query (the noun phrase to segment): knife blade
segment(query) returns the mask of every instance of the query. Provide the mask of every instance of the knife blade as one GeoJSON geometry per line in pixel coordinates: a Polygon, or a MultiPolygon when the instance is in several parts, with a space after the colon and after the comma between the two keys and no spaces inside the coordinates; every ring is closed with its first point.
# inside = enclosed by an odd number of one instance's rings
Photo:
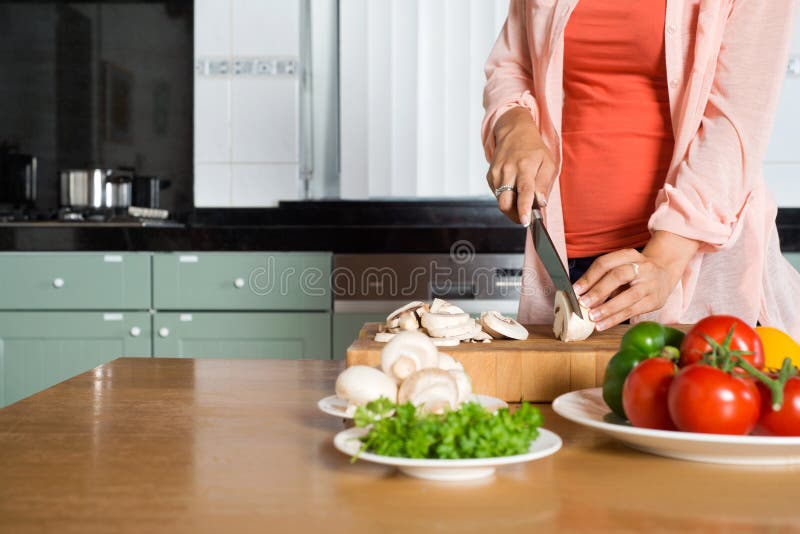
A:
{"type": "Polygon", "coordinates": [[[544,225],[542,215],[537,201],[535,198],[532,212],[533,218],[529,225],[535,249],[555,287],[565,293],[575,314],[583,318],[581,308],[571,282],[551,238],[544,225]]]}

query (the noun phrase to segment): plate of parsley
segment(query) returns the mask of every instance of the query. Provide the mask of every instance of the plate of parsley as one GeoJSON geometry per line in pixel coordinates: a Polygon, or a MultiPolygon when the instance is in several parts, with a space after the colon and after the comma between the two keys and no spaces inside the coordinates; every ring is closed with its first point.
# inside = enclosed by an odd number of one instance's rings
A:
{"type": "Polygon", "coordinates": [[[425,414],[409,403],[397,406],[385,399],[381,399],[358,409],[355,416],[356,427],[339,432],[334,439],[334,447],[351,457],[353,462],[361,460],[396,467],[403,473],[413,477],[441,481],[464,481],[491,477],[498,466],[527,462],[553,455],[562,447],[562,440],[558,435],[541,427],[542,418],[538,409],[526,403],[512,414],[506,407],[493,413],[474,402],[464,404],[459,409],[441,414],[425,414]],[[383,416],[394,408],[394,416],[383,416]]]}

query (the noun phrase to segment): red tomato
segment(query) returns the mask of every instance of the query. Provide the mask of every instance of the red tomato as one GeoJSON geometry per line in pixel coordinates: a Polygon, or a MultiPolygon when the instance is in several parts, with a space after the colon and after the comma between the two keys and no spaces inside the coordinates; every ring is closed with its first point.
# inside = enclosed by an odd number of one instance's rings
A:
{"type": "Polygon", "coordinates": [[[675,426],[670,418],[667,400],[668,389],[675,375],[675,364],[669,359],[658,357],[643,360],[628,375],[623,385],[622,400],[624,410],[632,426],[668,430],[674,430],[675,426]]]}
{"type": "Polygon", "coordinates": [[[784,397],[783,404],[780,410],[776,411],[772,410],[772,396],[770,390],[760,381],[758,385],[762,400],[761,409],[761,417],[758,423],[757,433],[779,436],[800,436],[800,377],[793,377],[788,380],[784,387],[784,397]]]}
{"type": "Polygon", "coordinates": [[[668,393],[668,405],[671,418],[678,429],[690,432],[745,435],[752,431],[759,419],[761,400],[758,388],[752,380],[736,377],[719,369],[703,364],[695,364],[681,370],[673,380],[668,393]]]}
{"type": "Polygon", "coordinates": [[[686,334],[680,348],[680,355],[679,366],[684,367],[701,361],[704,354],[712,350],[710,345],[702,335],[706,335],[718,343],[722,343],[733,326],[734,332],[729,346],[730,350],[749,351],[753,353],[742,357],[758,369],[763,369],[764,363],[763,345],[760,338],[755,330],[745,322],[733,316],[719,315],[712,315],[701,320],[686,334]]]}

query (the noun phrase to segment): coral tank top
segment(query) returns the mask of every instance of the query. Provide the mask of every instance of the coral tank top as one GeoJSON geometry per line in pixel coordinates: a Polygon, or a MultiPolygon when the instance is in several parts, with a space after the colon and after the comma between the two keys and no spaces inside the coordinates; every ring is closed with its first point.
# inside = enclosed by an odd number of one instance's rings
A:
{"type": "Polygon", "coordinates": [[[560,181],[567,251],[569,258],[594,256],[623,248],[637,248],[645,245],[650,237],[647,222],[654,210],[657,192],[663,186],[673,149],[664,46],[664,32],[666,0],[633,1],[629,0],[580,0],[567,24],[564,39],[564,101],[562,131],[563,161],[560,181]]]}

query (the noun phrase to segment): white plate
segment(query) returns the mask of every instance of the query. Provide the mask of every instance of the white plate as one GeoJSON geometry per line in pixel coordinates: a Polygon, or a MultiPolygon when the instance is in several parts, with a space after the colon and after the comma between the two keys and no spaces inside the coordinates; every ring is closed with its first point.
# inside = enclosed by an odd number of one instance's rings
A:
{"type": "Polygon", "coordinates": [[[716,463],[748,465],[783,465],[800,463],[800,437],[740,436],[646,429],[634,427],[611,412],[603,400],[601,388],[591,388],[560,395],[552,404],[554,411],[563,417],[576,423],[596,429],[621,441],[632,448],[652,454],[694,461],[716,463]]]}
{"type": "MultiPolygon", "coordinates": [[[[353,419],[352,415],[346,415],[347,401],[340,398],[335,395],[331,395],[318,401],[318,408],[325,413],[338,417],[349,419],[353,419]]],[[[476,394],[472,396],[479,404],[489,411],[494,412],[502,408],[507,408],[508,404],[501,399],[485,395],[476,394]]]]}
{"type": "MultiPolygon", "coordinates": [[[[518,455],[500,457],[473,459],[414,459],[379,455],[363,452],[359,456],[359,461],[366,461],[386,465],[396,466],[400,471],[410,476],[424,479],[442,481],[464,481],[485,478],[493,475],[497,466],[526,462],[552,455],[562,447],[562,440],[558,435],[540,427],[538,438],[531,443],[529,452],[518,455]]],[[[334,438],[334,447],[352,457],[362,446],[359,438],[369,431],[365,428],[351,428],[338,433],[334,438]]]]}

